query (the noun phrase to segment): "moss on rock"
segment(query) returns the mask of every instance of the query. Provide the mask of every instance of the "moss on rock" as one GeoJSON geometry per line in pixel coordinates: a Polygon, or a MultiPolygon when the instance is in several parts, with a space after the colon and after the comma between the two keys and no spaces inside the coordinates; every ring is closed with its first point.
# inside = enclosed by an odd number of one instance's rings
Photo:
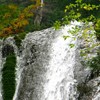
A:
{"type": "Polygon", "coordinates": [[[15,74],[16,60],[15,54],[14,53],[9,55],[8,55],[6,59],[6,63],[5,63],[3,68],[2,71],[2,81],[3,87],[2,85],[3,91],[3,100],[12,100],[14,95],[15,89],[15,74]]]}

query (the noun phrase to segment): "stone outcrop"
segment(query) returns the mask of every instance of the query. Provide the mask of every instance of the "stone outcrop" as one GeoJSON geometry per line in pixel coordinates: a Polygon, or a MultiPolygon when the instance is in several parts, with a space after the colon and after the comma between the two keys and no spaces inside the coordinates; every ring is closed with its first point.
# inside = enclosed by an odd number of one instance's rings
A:
{"type": "MultiPolygon", "coordinates": [[[[99,100],[100,96],[99,97],[100,87],[100,77],[96,77],[92,79],[91,78],[91,69],[81,64],[82,59],[79,54],[80,47],[85,48],[84,47],[82,43],[81,47],[78,40],[74,40],[71,36],[68,40],[64,40],[63,37],[64,35],[68,35],[68,29],[72,29],[73,25],[68,25],[70,26],[63,27],[63,28],[56,31],[52,28],[49,28],[44,30],[31,33],[27,34],[25,38],[22,42],[20,47],[19,48],[15,45],[15,41],[12,36],[3,41],[0,41],[0,72],[5,62],[6,55],[10,55],[10,52],[15,52],[17,60],[16,75],[16,89],[15,94],[13,100],[99,100]],[[71,43],[75,43],[75,47],[70,49],[69,44],[71,43]],[[15,49],[13,51],[12,47],[13,48],[15,49]]],[[[2,87],[0,84],[0,91],[2,95],[2,87]]]]}

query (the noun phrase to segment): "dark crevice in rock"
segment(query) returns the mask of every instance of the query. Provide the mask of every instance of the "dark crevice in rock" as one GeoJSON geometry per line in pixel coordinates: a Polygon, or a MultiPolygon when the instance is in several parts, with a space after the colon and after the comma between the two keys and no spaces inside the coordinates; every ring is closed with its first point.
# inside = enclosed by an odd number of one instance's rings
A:
{"type": "Polygon", "coordinates": [[[95,70],[97,71],[92,70],[91,73],[90,78],[89,76],[89,80],[93,79],[99,76],[100,76],[100,70],[95,70]]]}
{"type": "Polygon", "coordinates": [[[14,50],[13,46],[12,46],[8,44],[6,44],[2,49],[2,56],[3,58],[8,56],[12,54],[13,52],[14,54],[14,50]]]}
{"type": "MultiPolygon", "coordinates": [[[[78,84],[77,89],[79,93],[79,95],[78,100],[84,100],[84,97],[90,98],[91,96],[92,90],[93,92],[93,87],[87,85],[87,83],[80,83],[82,84],[78,84]]],[[[89,98],[88,100],[90,100],[89,98]]]]}

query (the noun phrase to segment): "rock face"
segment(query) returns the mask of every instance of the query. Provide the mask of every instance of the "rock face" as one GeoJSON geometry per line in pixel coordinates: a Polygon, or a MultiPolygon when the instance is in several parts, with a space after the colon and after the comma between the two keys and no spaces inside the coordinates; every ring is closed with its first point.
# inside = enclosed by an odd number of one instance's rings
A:
{"type": "Polygon", "coordinates": [[[2,76],[1,72],[3,65],[2,52],[2,45],[3,41],[0,41],[0,100],[2,100],[2,92],[1,94],[2,90],[2,86],[1,81],[2,76]]]}
{"type": "MultiPolygon", "coordinates": [[[[31,33],[27,34],[20,47],[18,49],[13,38],[11,37],[3,41],[0,41],[0,72],[2,69],[3,65],[5,62],[6,55],[10,54],[10,52],[15,52],[17,60],[16,69],[16,89],[15,94],[13,100],[99,100],[100,96],[99,97],[100,87],[100,79],[99,77],[95,79],[90,79],[91,73],[91,69],[87,68],[81,64],[81,59],[79,55],[79,43],[80,43],[78,39],[74,40],[72,35],[68,32],[69,29],[73,29],[71,28],[76,26],[72,24],[61,28],[61,29],[55,31],[53,28],[49,28],[44,30],[31,33]],[[64,35],[68,35],[70,36],[68,39],[64,40],[63,36],[66,36],[64,35]],[[70,48],[69,44],[75,44],[74,48],[70,48]],[[15,49],[13,51],[12,47],[13,48],[15,49]]],[[[2,100],[2,85],[0,85],[0,90],[1,96],[0,100],[2,100]]],[[[80,23],[76,23],[76,25],[79,24],[80,23]]]]}
{"type": "MultiPolygon", "coordinates": [[[[63,35],[68,33],[67,32],[67,28],[65,32],[64,29],[58,31],[54,31],[54,29],[50,28],[51,29],[44,30],[40,32],[29,33],[26,37],[24,41],[23,39],[21,50],[22,49],[19,59],[20,59],[18,63],[20,64],[19,66],[22,70],[20,79],[20,83],[17,91],[16,94],[15,100],[56,100],[66,100],[66,98],[69,100],[71,99],[76,100],[77,96],[76,87],[75,88],[76,83],[76,79],[75,81],[74,76],[73,70],[74,71],[75,52],[76,47],[71,49],[70,50],[69,43],[74,42],[72,38],[69,38],[69,39],[65,41],[63,38],[63,35]]],[[[69,28],[73,26],[68,27],[69,28]]]]}
{"type": "MultiPolygon", "coordinates": [[[[4,40],[0,40],[0,100],[3,100],[2,96],[3,92],[2,88],[3,84],[2,86],[2,80],[3,78],[2,77],[4,65],[6,63],[5,60],[6,62],[6,57],[11,54],[15,52],[17,56],[18,52],[17,54],[18,49],[17,51],[17,45],[16,47],[15,42],[13,38],[14,37],[11,37],[7,38],[7,39],[3,41],[4,40]]],[[[6,71],[5,74],[7,74],[6,71]]],[[[9,76],[8,77],[9,79],[9,76]]]]}

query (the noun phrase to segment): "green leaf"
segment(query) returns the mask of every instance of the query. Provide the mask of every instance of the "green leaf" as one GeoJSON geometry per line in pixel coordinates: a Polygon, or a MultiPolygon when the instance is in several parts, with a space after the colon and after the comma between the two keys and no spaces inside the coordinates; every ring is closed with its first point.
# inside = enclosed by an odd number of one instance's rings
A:
{"type": "Polygon", "coordinates": [[[76,44],[69,44],[70,48],[73,48],[75,45],[76,44]]]}
{"type": "Polygon", "coordinates": [[[61,22],[59,21],[57,21],[55,22],[53,27],[57,30],[58,28],[59,30],[61,26],[61,22]]]}
{"type": "Polygon", "coordinates": [[[64,40],[65,40],[71,36],[63,36],[64,40]]]}

